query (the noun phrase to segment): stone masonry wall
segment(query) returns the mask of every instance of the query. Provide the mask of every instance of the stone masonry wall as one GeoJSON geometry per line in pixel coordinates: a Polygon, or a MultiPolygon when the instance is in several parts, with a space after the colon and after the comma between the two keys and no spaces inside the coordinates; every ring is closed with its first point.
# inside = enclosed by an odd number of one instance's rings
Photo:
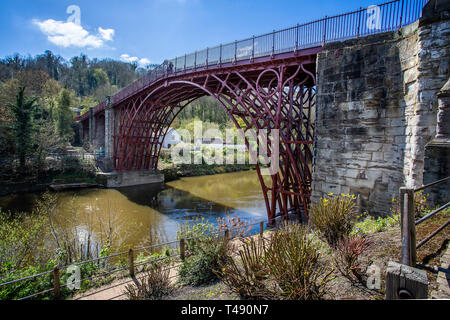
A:
{"type": "Polygon", "coordinates": [[[437,101],[436,94],[448,79],[449,36],[443,38],[442,34],[448,34],[448,20],[435,22],[430,25],[419,26],[418,22],[399,31],[380,34],[363,38],[327,44],[318,56],[317,75],[316,153],[313,176],[313,186],[312,200],[316,201],[321,197],[329,193],[351,193],[360,196],[362,209],[373,215],[385,215],[389,213],[392,198],[398,196],[399,186],[421,186],[424,163],[424,146],[434,137],[436,124],[437,101]]]}

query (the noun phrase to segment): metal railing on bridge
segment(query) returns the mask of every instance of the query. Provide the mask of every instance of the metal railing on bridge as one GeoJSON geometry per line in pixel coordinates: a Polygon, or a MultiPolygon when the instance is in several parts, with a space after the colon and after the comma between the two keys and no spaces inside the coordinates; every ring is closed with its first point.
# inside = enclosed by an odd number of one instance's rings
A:
{"type": "MultiPolygon", "coordinates": [[[[345,40],[380,33],[397,30],[414,22],[421,17],[422,9],[429,0],[396,0],[367,8],[361,8],[355,11],[325,18],[277,31],[209,48],[191,53],[166,61],[111,97],[111,103],[116,104],[133,95],[157,80],[172,75],[216,67],[220,67],[224,64],[247,60],[252,60],[257,58],[322,46],[326,43],[345,40]]],[[[105,108],[106,101],[103,101],[93,109],[95,113],[105,108]]],[[[84,121],[88,116],[88,112],[81,117],[84,121]]]]}

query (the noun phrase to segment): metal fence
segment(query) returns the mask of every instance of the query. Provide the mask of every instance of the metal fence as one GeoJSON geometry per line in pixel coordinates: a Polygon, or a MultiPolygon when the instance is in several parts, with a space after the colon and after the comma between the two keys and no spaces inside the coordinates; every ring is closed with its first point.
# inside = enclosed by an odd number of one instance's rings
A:
{"type": "MultiPolygon", "coordinates": [[[[185,238],[181,239],[125,251],[94,259],[83,261],[60,267],[37,274],[5,282],[0,284],[0,293],[4,287],[22,284],[27,285],[27,282],[36,281],[40,278],[46,277],[48,285],[45,289],[30,294],[20,298],[17,300],[40,299],[44,298],[51,299],[58,299],[63,296],[62,290],[70,285],[67,283],[62,283],[62,275],[67,276],[67,270],[74,265],[79,267],[89,265],[100,266],[103,272],[97,274],[95,273],[75,281],[81,284],[86,282],[91,283],[96,279],[103,278],[115,274],[122,278],[130,276],[129,280],[121,281],[117,284],[85,294],[79,298],[85,298],[116,287],[124,285],[136,280],[139,274],[143,275],[144,266],[160,262],[168,261],[167,268],[171,270],[177,269],[184,259],[193,253],[189,251],[188,244],[190,240],[200,239],[198,238],[185,238]],[[148,257],[159,249],[165,248],[171,249],[170,255],[156,258],[147,258],[140,261],[136,260],[136,255],[140,253],[147,253],[148,257]],[[123,263],[112,263],[119,260],[123,263]]],[[[236,228],[217,229],[216,231],[208,233],[207,236],[219,238],[224,237],[231,240],[240,237],[244,237],[259,234],[262,239],[267,222],[263,220],[250,223],[248,223],[236,228]]],[[[124,296],[124,293],[110,299],[115,299],[124,296]]],[[[176,273],[169,278],[172,279],[178,276],[176,273]]],[[[76,293],[76,290],[70,290],[72,295],[76,293]]],[[[236,251],[232,255],[237,256],[236,251]]]]}
{"type": "Polygon", "coordinates": [[[414,195],[415,193],[450,180],[450,176],[432,183],[431,183],[415,189],[404,187],[400,188],[401,222],[402,246],[402,264],[415,267],[417,255],[416,251],[440,232],[446,228],[450,223],[450,219],[418,243],[416,243],[416,226],[420,224],[446,209],[450,207],[450,202],[449,202],[416,221],[415,220],[415,212],[414,195]]]}
{"type": "MultiPolygon", "coordinates": [[[[253,59],[322,46],[329,42],[338,41],[390,31],[397,30],[414,22],[421,17],[423,7],[429,0],[396,0],[367,8],[363,8],[349,13],[323,18],[318,20],[277,31],[201,50],[168,60],[150,71],[144,76],[129,85],[111,97],[111,103],[116,104],[133,95],[157,80],[172,75],[216,67],[220,67],[224,64],[253,59]]],[[[94,108],[94,113],[104,109],[107,101],[103,101],[94,108]]],[[[88,117],[88,112],[79,118],[83,120],[88,117]]]]}

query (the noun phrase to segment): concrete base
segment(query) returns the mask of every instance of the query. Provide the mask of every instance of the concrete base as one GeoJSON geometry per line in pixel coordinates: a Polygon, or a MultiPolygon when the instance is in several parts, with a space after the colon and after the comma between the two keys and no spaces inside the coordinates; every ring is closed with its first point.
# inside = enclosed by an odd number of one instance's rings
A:
{"type": "Polygon", "coordinates": [[[116,188],[134,186],[138,185],[155,184],[159,184],[164,183],[164,175],[153,171],[133,171],[129,172],[117,172],[105,173],[101,174],[106,178],[106,188],[116,188]]]}

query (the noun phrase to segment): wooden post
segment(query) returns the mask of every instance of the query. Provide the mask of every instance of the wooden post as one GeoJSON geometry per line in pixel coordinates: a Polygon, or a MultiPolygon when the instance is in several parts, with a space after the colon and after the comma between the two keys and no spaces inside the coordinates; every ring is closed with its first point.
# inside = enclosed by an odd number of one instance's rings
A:
{"type": "Polygon", "coordinates": [[[130,276],[133,277],[134,277],[135,273],[134,262],[134,254],[132,249],[130,249],[129,252],[129,268],[130,276]]]}
{"type": "Polygon", "coordinates": [[[227,228],[225,231],[225,239],[228,240],[229,240],[229,231],[227,228]]]}
{"type": "Polygon", "coordinates": [[[185,239],[180,239],[180,256],[181,260],[184,260],[185,258],[185,239]]]}
{"type": "Polygon", "coordinates": [[[390,261],[386,270],[386,300],[405,299],[428,299],[428,281],[426,272],[422,270],[390,261]]]}
{"type": "Polygon", "coordinates": [[[407,265],[414,267],[416,263],[416,231],[415,227],[414,206],[414,190],[410,188],[401,187],[400,190],[401,221],[402,252],[402,264],[407,265]]]}
{"type": "Polygon", "coordinates": [[[264,221],[261,221],[260,224],[260,235],[261,239],[263,237],[264,227],[264,221]]]}
{"type": "Polygon", "coordinates": [[[59,268],[57,267],[55,267],[53,271],[54,285],[54,297],[55,299],[59,299],[60,297],[60,283],[59,268]]]}

